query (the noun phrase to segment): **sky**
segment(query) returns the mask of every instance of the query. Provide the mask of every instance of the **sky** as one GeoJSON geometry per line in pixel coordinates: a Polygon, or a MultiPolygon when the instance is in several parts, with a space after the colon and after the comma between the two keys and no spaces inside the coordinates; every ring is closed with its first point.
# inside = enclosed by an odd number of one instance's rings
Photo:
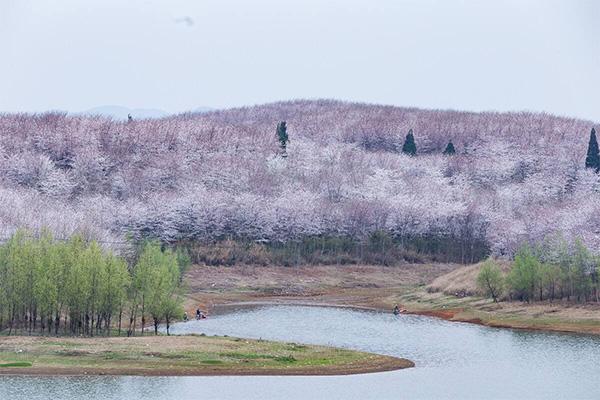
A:
{"type": "Polygon", "coordinates": [[[415,107],[469,110],[532,110],[600,121],[600,0],[189,0],[0,0],[0,112],[60,110],[79,111],[102,105],[121,105],[134,108],[158,108],[175,113],[203,106],[223,108],[302,98],[326,98],[415,107]]]}

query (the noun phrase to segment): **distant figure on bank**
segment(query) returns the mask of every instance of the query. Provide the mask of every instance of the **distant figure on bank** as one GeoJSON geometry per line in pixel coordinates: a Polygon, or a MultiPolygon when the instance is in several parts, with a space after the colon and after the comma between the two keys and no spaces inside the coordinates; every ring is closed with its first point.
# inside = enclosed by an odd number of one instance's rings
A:
{"type": "Polygon", "coordinates": [[[183,318],[184,322],[187,322],[188,320],[188,316],[187,312],[184,312],[184,314],[183,318]]]}
{"type": "Polygon", "coordinates": [[[398,306],[399,305],[395,305],[393,309],[393,313],[394,315],[398,315],[400,314],[400,310],[398,306]]]}
{"type": "Polygon", "coordinates": [[[133,120],[133,116],[132,118],[131,114],[128,114],[128,122],[132,122],[133,120]]]}
{"type": "Polygon", "coordinates": [[[201,308],[197,308],[196,313],[196,319],[198,320],[207,318],[206,317],[206,315],[199,309],[201,308]]]}

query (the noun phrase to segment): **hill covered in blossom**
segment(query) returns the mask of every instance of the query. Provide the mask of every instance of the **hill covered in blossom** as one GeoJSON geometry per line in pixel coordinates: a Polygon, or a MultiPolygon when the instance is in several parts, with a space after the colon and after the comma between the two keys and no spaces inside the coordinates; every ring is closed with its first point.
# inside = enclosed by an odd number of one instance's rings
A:
{"type": "Polygon", "coordinates": [[[361,242],[381,231],[401,244],[403,240],[450,238],[465,249],[484,246],[496,255],[510,255],[522,241],[539,241],[558,232],[569,240],[579,237],[594,250],[600,249],[600,175],[584,167],[588,140],[594,122],[536,113],[479,113],[405,108],[323,100],[286,102],[212,112],[122,122],[103,117],[69,116],[60,113],[0,115],[0,236],[4,238],[21,226],[34,230],[46,226],[62,238],[78,230],[109,245],[119,246],[127,236],[159,238],[165,242],[186,241],[210,242],[230,238],[242,238],[265,243],[292,242],[307,237],[349,237],[361,242]],[[287,121],[287,157],[283,157],[274,131],[279,121],[287,121]],[[418,152],[413,158],[400,152],[408,130],[413,130],[418,152]],[[452,157],[441,153],[451,139],[457,151],[452,157]]]}

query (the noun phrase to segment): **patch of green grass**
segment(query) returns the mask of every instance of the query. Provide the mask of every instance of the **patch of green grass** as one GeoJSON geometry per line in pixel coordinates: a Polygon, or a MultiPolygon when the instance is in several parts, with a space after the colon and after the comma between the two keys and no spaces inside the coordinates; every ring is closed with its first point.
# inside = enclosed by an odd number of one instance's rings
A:
{"type": "Polygon", "coordinates": [[[11,367],[32,367],[32,363],[30,362],[9,362],[11,363],[6,363],[0,364],[0,368],[11,367]]]}
{"type": "Polygon", "coordinates": [[[266,354],[250,353],[220,353],[219,356],[227,358],[230,358],[242,360],[273,360],[277,362],[284,363],[292,363],[298,360],[292,356],[279,356],[266,354]]]}
{"type": "Polygon", "coordinates": [[[278,362],[288,363],[292,363],[298,361],[292,356],[276,356],[278,357],[274,357],[274,360],[278,362]]]}
{"type": "Polygon", "coordinates": [[[336,362],[332,359],[326,358],[317,358],[313,359],[309,359],[301,361],[302,366],[303,365],[310,366],[322,366],[331,365],[335,363],[336,362]]]}
{"type": "Polygon", "coordinates": [[[89,351],[84,350],[80,350],[74,349],[76,350],[58,350],[53,352],[54,354],[58,356],[71,357],[81,357],[90,355],[89,351]]]}
{"type": "Polygon", "coordinates": [[[266,354],[248,353],[239,353],[231,352],[229,353],[219,353],[219,356],[224,357],[238,359],[252,360],[261,359],[274,359],[277,357],[275,356],[266,354]]]}
{"type": "MultiPolygon", "coordinates": [[[[189,354],[175,353],[170,352],[168,353],[158,353],[153,356],[158,357],[166,359],[171,359],[175,360],[176,359],[180,359],[193,358],[196,353],[190,352],[189,354]]],[[[198,353],[201,354],[203,353],[198,353]]]]}
{"type": "Polygon", "coordinates": [[[121,353],[109,351],[107,351],[102,353],[103,359],[108,360],[122,360],[131,359],[132,357],[125,353],[121,353]]]}
{"type": "Polygon", "coordinates": [[[202,364],[213,365],[217,365],[224,364],[224,362],[220,360],[208,359],[210,360],[202,360],[201,362],[202,364]]]}
{"type": "Polygon", "coordinates": [[[290,343],[288,349],[292,351],[304,351],[308,349],[308,346],[295,343],[290,343]]]}
{"type": "Polygon", "coordinates": [[[73,342],[63,342],[47,341],[47,340],[41,343],[41,344],[45,346],[60,347],[77,347],[81,346],[77,343],[73,342]]]}

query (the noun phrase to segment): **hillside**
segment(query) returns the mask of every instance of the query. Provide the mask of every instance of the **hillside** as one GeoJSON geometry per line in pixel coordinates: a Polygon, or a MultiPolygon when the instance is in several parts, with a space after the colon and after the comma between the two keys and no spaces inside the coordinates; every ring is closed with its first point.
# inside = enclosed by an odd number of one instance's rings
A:
{"type": "Polygon", "coordinates": [[[454,238],[467,258],[475,258],[473,248],[485,245],[496,255],[510,254],[522,240],[542,240],[545,236],[559,231],[567,238],[581,237],[590,248],[600,248],[600,175],[584,168],[587,141],[594,122],[534,113],[477,113],[406,108],[320,100],[284,102],[236,109],[123,122],[100,116],[68,116],[60,113],[0,115],[0,200],[5,205],[0,212],[0,237],[5,237],[21,226],[36,230],[46,225],[61,238],[79,230],[110,245],[118,247],[126,235],[160,237],[163,241],[216,239],[242,237],[265,242],[284,242],[315,235],[346,236],[361,239],[381,230],[396,238],[454,238]],[[286,158],[281,157],[275,132],[277,122],[287,120],[289,139],[286,158]],[[419,154],[415,157],[404,156],[400,150],[408,129],[413,129],[419,154]],[[440,154],[451,139],[458,153],[450,157],[440,154]]]}

